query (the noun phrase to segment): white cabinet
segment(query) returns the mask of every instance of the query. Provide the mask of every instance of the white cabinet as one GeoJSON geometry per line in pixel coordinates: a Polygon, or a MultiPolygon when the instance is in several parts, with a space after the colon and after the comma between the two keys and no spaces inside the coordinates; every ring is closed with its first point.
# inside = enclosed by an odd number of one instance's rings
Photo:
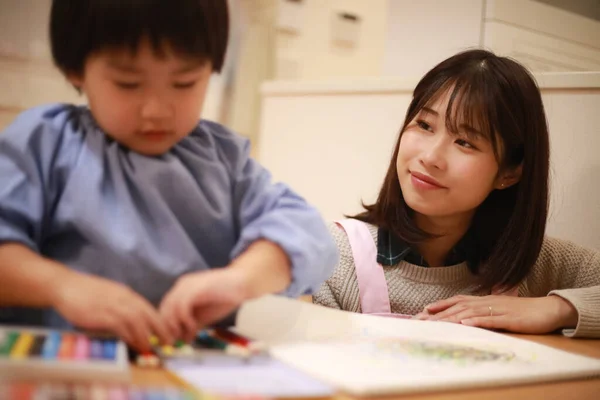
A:
{"type": "Polygon", "coordinates": [[[558,9],[538,2],[526,0],[487,0],[483,39],[483,45],[503,55],[510,56],[522,62],[535,71],[600,71],[600,22],[558,9]]]}
{"type": "Polygon", "coordinates": [[[419,0],[277,0],[283,12],[280,16],[280,25],[276,32],[276,79],[289,80],[323,80],[348,77],[385,76],[420,77],[435,64],[459,51],[475,47],[487,48],[501,55],[510,56],[522,62],[534,71],[567,71],[600,70],[600,21],[584,17],[534,0],[419,0]],[[339,16],[344,14],[352,15],[353,21],[346,21],[347,29],[355,36],[347,45],[335,40],[340,25],[339,16]],[[289,20],[295,23],[292,30],[289,20]],[[293,18],[296,11],[298,19],[293,18]]]}

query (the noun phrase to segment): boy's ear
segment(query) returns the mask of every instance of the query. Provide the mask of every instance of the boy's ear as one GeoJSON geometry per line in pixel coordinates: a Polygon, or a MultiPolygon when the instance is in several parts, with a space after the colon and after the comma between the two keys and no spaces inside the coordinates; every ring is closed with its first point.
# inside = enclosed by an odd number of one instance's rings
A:
{"type": "Polygon", "coordinates": [[[500,190],[508,188],[514,185],[520,181],[522,176],[522,163],[518,166],[510,169],[500,174],[498,178],[496,179],[495,188],[500,190]]]}
{"type": "Polygon", "coordinates": [[[72,72],[68,72],[64,74],[67,80],[72,85],[81,93],[82,92],[83,82],[83,77],[81,74],[72,72]]]}

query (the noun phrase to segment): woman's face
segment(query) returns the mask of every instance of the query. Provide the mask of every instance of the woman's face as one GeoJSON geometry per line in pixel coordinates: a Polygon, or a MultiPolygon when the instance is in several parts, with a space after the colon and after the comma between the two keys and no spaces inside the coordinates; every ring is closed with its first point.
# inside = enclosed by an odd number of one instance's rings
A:
{"type": "Polygon", "coordinates": [[[455,133],[448,130],[445,121],[446,112],[451,90],[443,94],[431,105],[422,109],[407,126],[401,137],[396,165],[399,182],[406,204],[416,212],[427,217],[460,217],[471,218],[478,206],[485,200],[492,190],[503,188],[504,182],[499,177],[499,165],[489,138],[475,127],[466,125],[458,121],[459,131],[455,133]]]}

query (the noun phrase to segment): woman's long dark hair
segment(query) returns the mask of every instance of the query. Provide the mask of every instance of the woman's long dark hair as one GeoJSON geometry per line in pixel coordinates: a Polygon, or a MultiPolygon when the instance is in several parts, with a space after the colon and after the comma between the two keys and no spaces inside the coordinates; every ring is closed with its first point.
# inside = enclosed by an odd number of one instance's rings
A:
{"type": "Polygon", "coordinates": [[[469,268],[479,277],[482,290],[501,287],[506,290],[518,285],[527,275],[537,259],[543,242],[548,211],[549,139],[546,117],[539,89],[530,73],[516,61],[482,50],[470,50],[458,54],[440,63],[424,76],[415,89],[382,187],[376,203],[363,206],[366,211],[353,217],[388,230],[411,245],[432,238],[431,234],[418,228],[412,217],[412,211],[404,201],[398,178],[396,164],[402,133],[423,107],[429,106],[446,91],[452,90],[445,118],[448,129],[457,133],[459,122],[479,127],[490,138],[501,172],[522,165],[522,175],[519,183],[505,190],[494,190],[478,208],[473,219],[469,232],[475,242],[477,259],[469,261],[469,268]]]}

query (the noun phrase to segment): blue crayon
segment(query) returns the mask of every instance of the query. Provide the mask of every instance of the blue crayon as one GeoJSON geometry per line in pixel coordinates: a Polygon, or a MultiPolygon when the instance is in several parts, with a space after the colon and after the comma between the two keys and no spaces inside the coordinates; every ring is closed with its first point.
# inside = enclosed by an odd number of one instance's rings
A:
{"type": "Polygon", "coordinates": [[[90,357],[93,359],[103,359],[103,345],[101,340],[96,338],[92,339],[91,338],[90,349],[90,357]]]}
{"type": "Polygon", "coordinates": [[[103,358],[109,360],[114,360],[116,357],[117,345],[116,340],[111,339],[107,339],[103,341],[103,358]]]}
{"type": "Polygon", "coordinates": [[[57,332],[50,332],[47,337],[42,347],[41,358],[49,360],[56,359],[60,347],[61,339],[61,335],[57,332]]]}

